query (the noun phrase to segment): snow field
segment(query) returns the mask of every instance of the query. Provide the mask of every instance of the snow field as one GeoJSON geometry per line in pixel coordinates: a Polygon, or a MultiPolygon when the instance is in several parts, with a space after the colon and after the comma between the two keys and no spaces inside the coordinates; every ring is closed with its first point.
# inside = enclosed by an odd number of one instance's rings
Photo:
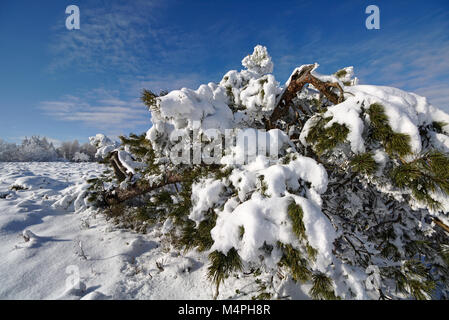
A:
{"type": "MultiPolygon", "coordinates": [[[[188,299],[212,299],[214,288],[206,277],[208,262],[207,253],[200,254],[194,251],[185,254],[175,250],[164,239],[160,225],[148,229],[148,233],[144,235],[128,230],[120,230],[94,210],[85,206],[80,196],[86,188],[85,180],[99,175],[105,167],[92,163],[0,163],[0,252],[0,299],[188,299]],[[11,186],[21,186],[24,190],[10,190],[11,186]]],[[[238,278],[231,277],[221,286],[219,299],[250,299],[259,290],[252,275],[238,278]]],[[[291,279],[287,277],[282,280],[276,278],[279,295],[299,298],[307,298],[303,291],[294,285],[291,279]]]]}

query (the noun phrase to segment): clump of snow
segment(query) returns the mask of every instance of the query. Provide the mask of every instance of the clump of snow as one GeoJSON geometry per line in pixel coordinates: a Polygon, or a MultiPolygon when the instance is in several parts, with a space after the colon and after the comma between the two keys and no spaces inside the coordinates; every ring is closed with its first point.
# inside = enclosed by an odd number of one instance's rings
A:
{"type": "Polygon", "coordinates": [[[51,205],[55,209],[70,210],[79,211],[87,208],[89,205],[88,201],[86,197],[89,185],[87,182],[83,182],[74,185],[62,190],[61,194],[62,196],[56,201],[51,205]]]}
{"type": "Polygon", "coordinates": [[[411,139],[410,144],[414,153],[419,153],[422,148],[418,126],[422,124],[428,124],[429,118],[423,117],[422,110],[430,108],[430,105],[420,97],[415,94],[406,92],[395,88],[379,86],[360,85],[348,88],[349,91],[356,95],[351,100],[359,99],[365,102],[366,107],[374,103],[379,103],[384,106],[385,112],[388,117],[390,125],[393,131],[409,135],[411,139]]]}
{"type": "Polygon", "coordinates": [[[444,152],[449,153],[449,138],[447,135],[443,134],[436,133],[436,134],[432,136],[432,141],[433,143],[436,147],[444,152]]]}
{"type": "Polygon", "coordinates": [[[192,185],[192,197],[193,207],[189,216],[190,219],[198,223],[204,220],[204,214],[207,210],[215,205],[220,199],[221,192],[224,190],[224,186],[222,182],[218,180],[207,179],[192,185]]]}
{"type": "Polygon", "coordinates": [[[208,85],[203,85],[197,90],[186,89],[176,90],[162,97],[158,97],[157,104],[158,111],[153,112],[152,119],[153,126],[147,131],[147,139],[153,142],[155,149],[163,152],[165,148],[159,147],[158,141],[171,138],[175,132],[179,136],[187,135],[188,130],[195,128],[197,131],[200,127],[202,130],[213,129],[218,130],[224,134],[225,129],[232,128],[233,118],[232,112],[226,104],[228,97],[227,97],[225,88],[212,83],[208,85]]]}
{"type": "Polygon", "coordinates": [[[269,74],[267,73],[272,73],[273,69],[273,63],[271,57],[268,53],[267,48],[264,46],[258,45],[254,48],[254,52],[250,55],[246,56],[242,61],[242,65],[250,71],[254,72],[260,75],[269,74]]]}
{"type": "Polygon", "coordinates": [[[282,197],[265,197],[256,191],[247,201],[240,203],[233,197],[225,204],[223,211],[219,211],[216,225],[211,231],[214,244],[211,250],[218,250],[226,254],[232,247],[236,248],[244,261],[259,262],[259,255],[264,255],[264,260],[268,267],[275,268],[282,255],[276,247],[278,241],[296,246],[298,245],[298,239],[292,231],[291,223],[287,214],[287,207],[294,200],[301,206],[304,212],[304,221],[307,237],[311,246],[318,250],[316,268],[325,272],[332,260],[332,243],[336,236],[334,229],[326,219],[314,202],[302,197],[295,196],[288,193],[282,197]],[[261,249],[265,244],[273,247],[272,253],[268,254],[261,249]],[[240,232],[242,226],[244,233],[242,239],[240,232]]]}
{"type": "Polygon", "coordinates": [[[332,252],[334,247],[333,243],[337,236],[336,230],[334,229],[329,220],[321,211],[319,206],[317,206],[316,202],[301,197],[295,196],[295,202],[302,207],[304,214],[303,221],[305,226],[307,238],[311,246],[318,251],[317,258],[315,265],[317,269],[323,272],[326,272],[333,261],[334,257],[332,252]]]}
{"type": "Polygon", "coordinates": [[[279,84],[272,75],[267,75],[263,77],[258,79],[250,79],[247,87],[240,92],[239,100],[238,98],[236,102],[243,105],[251,112],[257,113],[258,112],[265,112],[272,111],[276,105],[276,97],[280,94],[281,90],[279,87],[279,84]]]}
{"type": "Polygon", "coordinates": [[[328,108],[327,112],[324,115],[324,117],[332,117],[332,120],[326,124],[325,128],[330,127],[335,123],[339,124],[344,125],[349,129],[349,133],[347,138],[349,141],[351,146],[351,150],[355,153],[361,153],[365,152],[365,144],[364,140],[362,136],[364,128],[364,124],[360,116],[361,111],[360,106],[357,102],[350,98],[343,102],[337,105],[328,108]]]}
{"type": "MultiPolygon", "coordinates": [[[[231,203],[227,204],[222,212],[218,214],[216,226],[210,231],[214,242],[212,250],[218,250],[226,254],[233,247],[237,249],[242,259],[246,261],[257,261],[261,252],[259,250],[265,243],[269,245],[275,245],[277,241],[282,241],[285,243],[291,243],[296,240],[287,223],[288,219],[286,213],[289,202],[289,198],[265,198],[258,193],[254,193],[251,199],[235,206],[234,208],[235,200],[231,198],[231,203]],[[240,241],[240,225],[244,228],[243,238],[240,241]]],[[[278,262],[281,257],[279,252],[274,251],[275,254],[278,262]]],[[[273,261],[273,265],[277,262],[273,261]]]]}
{"type": "Polygon", "coordinates": [[[80,300],[106,300],[111,299],[111,297],[103,294],[103,293],[97,291],[93,291],[89,293],[83,296],[82,296],[80,300]]]}
{"type": "Polygon", "coordinates": [[[106,157],[107,155],[118,147],[118,143],[114,141],[108,137],[103,134],[97,134],[96,136],[90,137],[89,136],[89,141],[91,145],[97,148],[97,151],[95,157],[102,159],[106,157]]]}
{"type": "Polygon", "coordinates": [[[145,165],[143,163],[135,161],[132,157],[132,156],[128,151],[124,150],[118,150],[118,157],[120,161],[126,169],[128,174],[129,173],[135,174],[137,168],[143,168],[145,165]]]}
{"type": "Polygon", "coordinates": [[[359,82],[358,78],[354,76],[354,70],[353,66],[352,66],[341,69],[336,74],[336,75],[340,81],[344,84],[354,85],[358,85],[359,82]]]}
{"type": "Polygon", "coordinates": [[[267,187],[266,191],[268,196],[284,196],[287,190],[298,190],[300,187],[299,180],[303,180],[311,183],[311,189],[320,194],[326,190],[327,186],[327,174],[323,166],[319,164],[313,159],[297,155],[296,159],[287,164],[276,164],[270,163],[264,156],[258,156],[256,160],[244,166],[240,169],[235,169],[229,178],[237,189],[240,199],[244,200],[248,192],[256,188],[259,177],[262,177],[267,187]]]}
{"type": "Polygon", "coordinates": [[[31,230],[27,229],[25,229],[24,231],[23,229],[22,235],[25,241],[26,242],[30,242],[30,245],[36,243],[38,240],[38,236],[35,235],[31,230]]]}

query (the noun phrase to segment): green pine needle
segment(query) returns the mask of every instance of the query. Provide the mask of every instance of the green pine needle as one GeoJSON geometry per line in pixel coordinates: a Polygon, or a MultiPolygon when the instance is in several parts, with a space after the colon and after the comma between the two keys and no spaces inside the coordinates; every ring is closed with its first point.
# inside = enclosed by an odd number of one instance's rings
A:
{"type": "Polygon", "coordinates": [[[299,239],[303,240],[307,240],[305,226],[303,222],[303,216],[304,214],[302,208],[293,201],[289,204],[287,211],[288,215],[289,216],[292,223],[292,227],[293,231],[299,239]]]}
{"type": "Polygon", "coordinates": [[[243,267],[241,259],[236,249],[235,248],[231,248],[226,255],[223,253],[218,251],[214,251],[211,253],[209,255],[210,264],[208,268],[208,279],[214,283],[215,283],[217,287],[229,276],[231,272],[241,271],[243,267]]]}
{"type": "Polygon", "coordinates": [[[294,281],[300,281],[302,284],[310,280],[312,275],[311,271],[309,270],[307,260],[302,257],[299,251],[293,248],[290,244],[286,244],[278,243],[278,246],[282,249],[283,255],[279,263],[279,265],[290,269],[291,274],[294,281]]]}
{"type": "Polygon", "coordinates": [[[371,175],[375,173],[378,167],[378,166],[373,157],[373,154],[369,152],[361,154],[353,156],[355,157],[351,160],[350,165],[351,167],[353,172],[371,175]]]}
{"type": "Polygon", "coordinates": [[[412,153],[412,150],[410,144],[411,138],[406,134],[394,132],[389,124],[388,117],[385,112],[384,108],[381,104],[375,103],[369,106],[371,107],[366,111],[370,118],[373,131],[373,138],[381,142],[382,142],[386,152],[390,155],[394,155],[405,156],[412,153]]]}
{"type": "Polygon", "coordinates": [[[312,281],[313,285],[309,292],[313,299],[336,300],[337,298],[335,295],[333,288],[333,283],[331,279],[323,273],[317,272],[312,275],[312,281]]]}

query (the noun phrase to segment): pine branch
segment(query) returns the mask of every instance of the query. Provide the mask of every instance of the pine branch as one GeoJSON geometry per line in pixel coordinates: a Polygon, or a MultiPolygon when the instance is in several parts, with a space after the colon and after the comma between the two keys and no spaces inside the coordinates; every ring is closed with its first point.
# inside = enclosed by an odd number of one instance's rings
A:
{"type": "Polygon", "coordinates": [[[179,183],[183,182],[183,177],[177,174],[168,173],[164,181],[156,184],[151,184],[151,185],[146,182],[139,181],[125,189],[121,189],[120,187],[116,187],[113,191],[106,194],[105,198],[105,202],[110,205],[118,204],[136,197],[158,189],[171,184],[179,183]]]}
{"type": "Polygon", "coordinates": [[[432,219],[435,223],[436,224],[441,228],[447,232],[449,232],[449,226],[448,226],[442,222],[439,218],[435,217],[432,217],[432,219]]]}

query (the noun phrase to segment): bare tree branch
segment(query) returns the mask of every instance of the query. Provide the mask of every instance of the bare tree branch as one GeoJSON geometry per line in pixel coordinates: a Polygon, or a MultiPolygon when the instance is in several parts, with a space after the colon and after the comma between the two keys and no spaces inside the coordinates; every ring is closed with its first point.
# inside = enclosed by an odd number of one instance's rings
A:
{"type": "MultiPolygon", "coordinates": [[[[335,104],[341,103],[344,98],[344,92],[339,83],[324,82],[311,74],[316,65],[312,65],[308,65],[303,67],[291,76],[289,85],[288,86],[283,93],[268,122],[269,126],[272,127],[275,122],[281,118],[287,113],[292,101],[305,85],[309,83],[313,85],[318,90],[331,102],[335,104]],[[338,95],[332,91],[333,87],[340,91],[340,95],[338,95]]],[[[306,113],[301,106],[297,107],[304,113],[306,113]]]]}
{"type": "Polygon", "coordinates": [[[442,222],[439,218],[435,217],[432,217],[432,219],[435,223],[437,225],[441,228],[447,232],[449,232],[449,226],[448,226],[442,222]]]}

